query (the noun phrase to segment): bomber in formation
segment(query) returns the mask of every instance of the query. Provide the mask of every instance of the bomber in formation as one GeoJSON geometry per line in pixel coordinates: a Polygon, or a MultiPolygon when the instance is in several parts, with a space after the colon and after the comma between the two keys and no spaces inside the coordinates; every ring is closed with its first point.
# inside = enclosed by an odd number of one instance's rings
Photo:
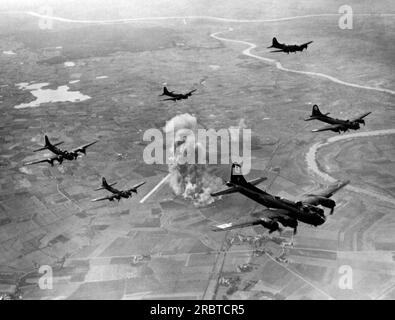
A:
{"type": "Polygon", "coordinates": [[[184,94],[178,93],[174,93],[174,91],[168,91],[167,87],[164,87],[163,89],[163,93],[159,96],[167,96],[171,98],[164,99],[161,101],[166,101],[170,100],[175,102],[175,101],[179,100],[188,99],[197,89],[192,90],[184,94]]]}
{"type": "Polygon", "coordinates": [[[304,195],[302,199],[296,202],[270,194],[263,190],[256,187],[259,183],[266,180],[264,177],[255,179],[250,181],[246,181],[241,172],[241,166],[233,162],[231,170],[231,175],[230,180],[226,184],[229,188],[210,194],[213,196],[218,196],[238,192],[262,205],[268,209],[259,212],[258,216],[240,223],[227,223],[216,226],[213,231],[221,231],[255,225],[261,225],[269,230],[270,233],[282,230],[280,224],[285,227],[290,227],[294,229],[294,234],[296,234],[298,223],[300,221],[310,225],[317,226],[322,224],[327,220],[323,209],[318,206],[330,208],[330,214],[332,214],[337,203],[329,198],[335,193],[349,183],[349,181],[339,182],[337,184],[330,186],[327,190],[304,195]]]}
{"type": "Polygon", "coordinates": [[[48,150],[55,154],[55,156],[50,157],[25,163],[25,165],[29,165],[47,162],[52,166],[56,160],[60,165],[65,160],[70,160],[68,161],[76,160],[82,155],[80,154],[86,155],[86,149],[90,146],[98,142],[99,141],[94,141],[76,148],[70,151],[60,149],[57,146],[64,143],[63,141],[53,144],[50,141],[47,135],[45,135],[45,145],[38,149],[34,150],[34,152],[42,151],[44,150],[48,150]]]}
{"type": "Polygon", "coordinates": [[[114,201],[114,199],[120,201],[121,198],[127,198],[125,199],[132,197],[132,193],[136,193],[137,195],[137,190],[138,188],[146,183],[145,181],[133,186],[134,187],[124,190],[119,190],[112,187],[118,182],[115,182],[108,184],[105,178],[103,176],[102,181],[102,186],[94,190],[97,191],[105,189],[113,194],[111,195],[100,198],[93,199],[91,200],[92,202],[101,201],[105,200],[114,201]]]}
{"type": "Polygon", "coordinates": [[[295,53],[298,51],[302,51],[305,49],[307,50],[309,44],[310,44],[314,41],[310,41],[301,45],[290,45],[279,43],[276,38],[275,36],[272,40],[272,45],[267,48],[274,48],[279,50],[274,50],[270,52],[283,52],[289,54],[290,52],[294,52],[295,53]]]}
{"type": "MultiPolygon", "coordinates": [[[[226,182],[227,188],[210,194],[214,197],[235,193],[240,193],[265,207],[265,209],[255,213],[242,222],[231,222],[215,226],[212,231],[221,231],[257,225],[261,225],[268,229],[270,233],[277,231],[281,232],[283,227],[291,227],[296,235],[299,221],[316,227],[326,222],[326,216],[323,208],[331,209],[329,214],[333,214],[336,203],[331,197],[350,182],[348,181],[340,181],[324,190],[302,195],[299,201],[292,201],[269,193],[256,186],[266,180],[266,176],[247,181],[243,176],[240,164],[232,163],[230,181],[226,182]]],[[[314,104],[311,116],[304,121],[318,120],[330,124],[326,127],[312,130],[313,132],[324,131],[345,132],[349,130],[360,130],[360,124],[365,124],[364,118],[372,112],[368,112],[350,120],[342,120],[329,117],[329,113],[322,114],[318,106],[314,104]]],[[[56,155],[47,158],[26,163],[28,165],[47,162],[53,166],[55,161],[62,165],[63,160],[75,160],[82,154],[86,155],[86,149],[99,141],[94,141],[69,151],[57,147],[64,142],[51,143],[45,134],[45,145],[34,152],[48,150],[56,155]]],[[[145,181],[125,190],[119,190],[113,187],[117,182],[108,183],[103,176],[101,186],[94,191],[107,190],[111,195],[93,199],[92,202],[107,200],[111,201],[130,198],[140,186],[144,185],[145,181]]],[[[288,45],[277,42],[277,38],[273,38],[271,48],[279,49],[271,52],[283,52],[287,53],[301,51],[307,48],[313,41],[307,42],[301,45],[288,45]]],[[[187,99],[197,90],[192,90],[184,94],[170,91],[164,86],[162,96],[169,97],[161,101],[175,101],[187,99]]]]}
{"type": "Polygon", "coordinates": [[[340,133],[343,131],[344,132],[351,130],[356,130],[360,129],[360,124],[366,125],[364,118],[372,112],[367,112],[350,120],[344,120],[328,117],[329,113],[322,114],[318,106],[314,104],[312,111],[312,113],[309,118],[305,119],[305,121],[318,120],[330,124],[330,125],[323,127],[319,129],[313,129],[312,132],[328,131],[332,131],[340,133]]]}

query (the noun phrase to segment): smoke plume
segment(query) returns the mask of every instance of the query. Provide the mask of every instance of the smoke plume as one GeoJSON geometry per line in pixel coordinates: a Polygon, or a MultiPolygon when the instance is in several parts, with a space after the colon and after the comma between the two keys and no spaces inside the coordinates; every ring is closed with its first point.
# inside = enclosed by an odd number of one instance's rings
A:
{"type": "Polygon", "coordinates": [[[168,160],[170,177],[168,181],[170,186],[177,195],[181,195],[184,199],[188,199],[192,201],[194,205],[198,207],[207,205],[213,202],[214,198],[209,194],[222,186],[222,180],[209,172],[207,164],[197,164],[199,149],[204,156],[206,153],[201,144],[195,141],[197,134],[198,125],[196,117],[189,114],[182,114],[174,117],[165,124],[164,131],[166,134],[166,147],[168,150],[168,160]],[[185,161],[185,154],[193,154],[193,150],[195,155],[195,161],[185,161]]]}

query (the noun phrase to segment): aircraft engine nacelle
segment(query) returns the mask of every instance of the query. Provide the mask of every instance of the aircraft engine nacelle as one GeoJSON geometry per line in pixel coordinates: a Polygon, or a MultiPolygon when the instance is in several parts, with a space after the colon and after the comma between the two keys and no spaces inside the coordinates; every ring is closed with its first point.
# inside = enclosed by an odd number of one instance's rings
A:
{"type": "Polygon", "coordinates": [[[302,211],[306,214],[317,214],[321,216],[325,215],[324,214],[324,210],[318,206],[319,204],[323,205],[319,202],[321,198],[323,199],[327,199],[327,198],[319,197],[315,197],[314,200],[315,200],[314,203],[303,203],[302,208],[301,206],[302,211]]]}
{"type": "Polygon", "coordinates": [[[129,191],[125,191],[121,193],[121,197],[126,198],[128,198],[132,196],[132,193],[129,191]]]}
{"type": "Polygon", "coordinates": [[[351,123],[351,128],[357,130],[355,129],[360,129],[360,124],[359,123],[361,122],[357,121],[355,121],[351,123]]]}
{"type": "Polygon", "coordinates": [[[269,231],[269,233],[271,233],[275,231],[280,230],[280,226],[278,222],[270,220],[261,220],[260,224],[264,227],[268,229],[269,231]]]}
{"type": "Polygon", "coordinates": [[[289,227],[295,229],[298,225],[298,221],[296,219],[286,218],[279,217],[278,219],[281,224],[286,227],[289,227]]]}
{"type": "Polygon", "coordinates": [[[296,203],[299,209],[300,209],[305,213],[307,213],[311,211],[312,210],[310,209],[315,207],[309,204],[304,203],[300,201],[296,203]]]}
{"type": "Polygon", "coordinates": [[[332,209],[336,206],[336,202],[334,200],[324,197],[316,197],[317,199],[317,204],[318,204],[324,207],[332,209]]]}

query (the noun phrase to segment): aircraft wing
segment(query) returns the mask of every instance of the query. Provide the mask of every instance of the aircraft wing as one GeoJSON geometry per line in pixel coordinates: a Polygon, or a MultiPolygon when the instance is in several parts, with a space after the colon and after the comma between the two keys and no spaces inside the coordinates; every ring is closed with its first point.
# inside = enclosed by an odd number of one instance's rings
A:
{"type": "Polygon", "coordinates": [[[229,188],[228,188],[209,194],[213,197],[229,194],[234,193],[239,191],[239,188],[237,187],[231,187],[229,188]]]}
{"type": "Polygon", "coordinates": [[[262,182],[267,180],[267,177],[261,177],[248,181],[248,183],[254,185],[254,186],[257,185],[262,182]]]}
{"type": "Polygon", "coordinates": [[[320,190],[316,192],[312,192],[304,195],[313,197],[315,196],[329,198],[335,194],[338,191],[350,183],[350,180],[345,180],[347,181],[340,181],[336,183],[331,185],[327,188],[324,190],[320,190]]]}
{"type": "Polygon", "coordinates": [[[335,131],[338,130],[343,127],[343,126],[339,124],[334,124],[336,125],[330,125],[317,129],[313,129],[312,132],[331,131],[335,131]]]}
{"type": "Polygon", "coordinates": [[[144,181],[142,182],[137,184],[130,188],[128,191],[135,191],[136,191],[136,193],[138,188],[146,183],[146,181],[144,181]]]}
{"type": "Polygon", "coordinates": [[[140,183],[139,183],[133,186],[132,188],[136,188],[136,189],[145,184],[146,182],[145,181],[140,183]]]}
{"type": "Polygon", "coordinates": [[[300,46],[306,46],[312,43],[313,43],[313,41],[309,41],[309,42],[303,44],[300,46]]]}
{"type": "Polygon", "coordinates": [[[282,49],[278,49],[280,50],[274,50],[270,51],[271,53],[280,52],[286,52],[282,49]]]}
{"type": "Polygon", "coordinates": [[[289,212],[287,210],[283,209],[274,209],[264,208],[260,210],[255,212],[256,213],[252,213],[252,216],[263,218],[274,219],[280,217],[284,217],[289,216],[289,212]]]}
{"type": "Polygon", "coordinates": [[[50,162],[54,160],[58,157],[54,157],[52,158],[48,158],[39,160],[31,161],[24,164],[27,165],[31,165],[41,163],[47,162],[48,163],[52,163],[50,162]]]}
{"type": "Polygon", "coordinates": [[[166,98],[168,99],[163,99],[160,101],[167,101],[171,100],[175,101],[178,99],[174,98],[166,98]]]}
{"type": "Polygon", "coordinates": [[[192,90],[191,91],[186,94],[189,95],[190,95],[194,92],[198,90],[196,89],[192,90]]]}
{"type": "MultiPolygon", "coordinates": [[[[229,194],[238,192],[239,190],[240,189],[236,186],[228,188],[209,194],[214,197],[217,196],[229,194]]],[[[268,177],[261,177],[248,181],[248,183],[254,185],[254,186],[268,179],[266,178],[268,177]]]]}
{"type": "Polygon", "coordinates": [[[261,223],[261,219],[256,219],[250,219],[246,221],[238,223],[234,223],[230,222],[231,223],[226,223],[212,227],[212,231],[225,231],[234,229],[247,227],[255,225],[259,225],[261,223]]]}
{"type": "Polygon", "coordinates": [[[270,233],[274,231],[281,231],[282,229],[278,222],[283,221],[280,223],[286,222],[287,219],[293,219],[288,217],[286,211],[282,210],[270,210],[266,209],[256,213],[257,216],[248,219],[244,219],[240,222],[231,222],[218,225],[213,227],[211,231],[225,231],[234,229],[247,227],[256,225],[260,225],[265,228],[269,229],[270,233]]]}
{"type": "Polygon", "coordinates": [[[353,122],[359,120],[361,120],[365,117],[371,113],[372,112],[367,112],[349,121],[353,122]]]}
{"type": "Polygon", "coordinates": [[[111,196],[107,196],[105,197],[92,199],[91,202],[94,202],[106,200],[110,200],[110,201],[114,200],[115,196],[113,195],[109,195],[111,196]]]}
{"type": "Polygon", "coordinates": [[[85,153],[86,148],[87,148],[92,145],[98,142],[99,141],[96,141],[89,143],[81,146],[72,150],[72,152],[80,152],[85,153]]]}
{"type": "MultiPolygon", "coordinates": [[[[47,145],[43,146],[43,147],[33,150],[33,152],[37,152],[45,150],[49,150],[47,145]]],[[[52,146],[58,146],[64,143],[65,142],[62,141],[52,144],[52,146]]]]}

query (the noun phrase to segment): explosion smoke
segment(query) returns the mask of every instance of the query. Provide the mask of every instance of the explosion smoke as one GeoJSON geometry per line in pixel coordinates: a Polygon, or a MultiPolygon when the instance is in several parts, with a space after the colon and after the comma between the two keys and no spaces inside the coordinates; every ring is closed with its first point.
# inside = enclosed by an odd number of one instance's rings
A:
{"type": "Polygon", "coordinates": [[[218,189],[222,184],[221,178],[214,176],[209,173],[207,164],[190,163],[181,160],[186,158],[182,156],[186,153],[198,155],[200,148],[201,154],[206,154],[202,147],[195,139],[198,127],[196,117],[189,114],[182,114],[176,116],[167,122],[163,130],[167,134],[166,147],[169,152],[169,170],[170,176],[168,181],[175,194],[183,196],[183,198],[192,200],[193,204],[198,207],[207,205],[214,202],[214,198],[209,194],[218,189]]]}

